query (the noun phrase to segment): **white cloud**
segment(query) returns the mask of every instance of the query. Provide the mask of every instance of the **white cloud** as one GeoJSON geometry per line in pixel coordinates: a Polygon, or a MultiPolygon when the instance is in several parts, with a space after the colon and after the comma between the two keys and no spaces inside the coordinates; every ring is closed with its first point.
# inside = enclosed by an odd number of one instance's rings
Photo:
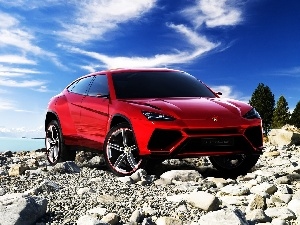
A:
{"type": "Polygon", "coordinates": [[[40,72],[32,69],[20,68],[9,67],[1,66],[0,64],[0,77],[12,77],[23,76],[27,74],[40,74],[40,72]]]}
{"type": "Polygon", "coordinates": [[[129,0],[104,0],[100,1],[96,0],[79,0],[75,2],[78,10],[75,14],[75,19],[74,17],[69,21],[62,24],[65,30],[58,32],[61,37],[69,40],[69,41],[78,43],[98,39],[105,33],[114,29],[120,24],[138,18],[142,15],[147,12],[155,6],[156,0],[129,0]]]}
{"type": "Polygon", "coordinates": [[[0,111],[6,110],[10,110],[15,109],[15,104],[11,101],[7,99],[1,98],[0,96],[0,111]]]}
{"type": "Polygon", "coordinates": [[[237,0],[198,0],[196,4],[193,6],[182,11],[186,16],[186,17],[190,18],[192,23],[197,27],[201,26],[202,24],[206,24],[206,26],[211,28],[215,27],[224,26],[231,26],[239,24],[242,20],[241,16],[241,12],[234,4],[237,0]]]}
{"type": "Polygon", "coordinates": [[[15,87],[20,87],[24,88],[35,87],[42,86],[46,83],[44,81],[36,80],[29,80],[17,81],[9,79],[1,78],[0,79],[0,86],[15,87]]]}
{"type": "Polygon", "coordinates": [[[29,10],[37,8],[45,7],[49,7],[49,5],[58,5],[62,3],[62,1],[60,0],[42,0],[44,1],[38,0],[0,0],[0,3],[9,7],[16,7],[21,8],[25,10],[29,9],[29,10]]]}
{"type": "MultiPolygon", "coordinates": [[[[20,26],[20,21],[14,17],[6,13],[0,12],[0,46],[8,47],[12,47],[22,52],[30,53],[36,55],[43,57],[46,57],[52,61],[56,65],[60,67],[64,67],[58,60],[55,54],[44,50],[38,46],[33,43],[35,40],[35,36],[31,32],[24,28],[20,26]],[[5,25],[2,20],[6,22],[5,25]]],[[[10,56],[8,63],[19,63],[15,60],[19,59],[20,60],[19,64],[37,64],[33,61],[22,57],[16,58],[16,56],[10,56]]]]}
{"type": "Polygon", "coordinates": [[[82,54],[91,57],[100,61],[105,64],[107,68],[117,68],[140,67],[157,67],[183,63],[188,63],[208,51],[209,51],[218,46],[218,44],[210,42],[204,37],[200,36],[196,33],[187,27],[183,25],[177,25],[171,24],[168,26],[178,32],[185,37],[192,46],[191,50],[182,51],[174,53],[166,54],[158,54],[151,57],[122,57],[124,56],[114,57],[94,52],[90,52],[73,47],[65,46],[60,46],[65,48],[69,51],[82,54]]]}
{"type": "Polygon", "coordinates": [[[237,91],[236,92],[232,86],[223,85],[219,85],[221,86],[210,86],[211,89],[215,92],[220,92],[223,94],[219,96],[222,98],[227,98],[239,100],[244,102],[248,103],[250,98],[249,96],[244,96],[241,92],[237,91]]]}
{"type": "Polygon", "coordinates": [[[38,64],[34,61],[22,56],[16,55],[0,55],[0,61],[1,63],[18,64],[24,64],[35,65],[38,64]]]}

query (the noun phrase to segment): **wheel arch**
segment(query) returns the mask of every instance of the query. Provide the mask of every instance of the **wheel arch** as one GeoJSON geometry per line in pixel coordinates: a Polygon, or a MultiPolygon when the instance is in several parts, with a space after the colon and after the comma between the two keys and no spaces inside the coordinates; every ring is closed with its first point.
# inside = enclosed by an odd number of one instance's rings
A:
{"type": "Polygon", "coordinates": [[[60,122],[58,117],[56,113],[52,111],[48,111],[46,115],[45,122],[45,132],[47,128],[47,126],[52,120],[56,120],[60,126],[60,122]]]}
{"type": "Polygon", "coordinates": [[[117,114],[113,116],[110,122],[109,126],[109,130],[113,127],[118,125],[119,124],[124,123],[128,123],[132,128],[132,125],[129,119],[125,116],[120,114],[117,114]]]}

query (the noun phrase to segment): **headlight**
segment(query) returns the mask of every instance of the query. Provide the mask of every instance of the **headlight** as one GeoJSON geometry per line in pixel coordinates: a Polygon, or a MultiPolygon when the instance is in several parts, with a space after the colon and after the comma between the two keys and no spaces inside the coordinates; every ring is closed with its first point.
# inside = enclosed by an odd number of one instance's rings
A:
{"type": "Polygon", "coordinates": [[[251,110],[246,113],[243,117],[247,119],[261,119],[261,118],[258,112],[253,108],[251,110]]]}
{"type": "Polygon", "coordinates": [[[143,114],[148,120],[153,121],[172,121],[176,119],[170,116],[154,112],[142,111],[143,114]]]}

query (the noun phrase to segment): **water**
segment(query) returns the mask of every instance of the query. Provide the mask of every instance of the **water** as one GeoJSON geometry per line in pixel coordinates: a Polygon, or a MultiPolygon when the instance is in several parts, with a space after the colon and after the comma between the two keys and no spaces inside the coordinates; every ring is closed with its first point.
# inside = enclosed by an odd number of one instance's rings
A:
{"type": "Polygon", "coordinates": [[[30,151],[40,149],[45,147],[45,140],[43,139],[39,139],[21,138],[14,138],[0,137],[0,152],[6,151],[8,150],[16,152],[21,151],[30,151]]]}

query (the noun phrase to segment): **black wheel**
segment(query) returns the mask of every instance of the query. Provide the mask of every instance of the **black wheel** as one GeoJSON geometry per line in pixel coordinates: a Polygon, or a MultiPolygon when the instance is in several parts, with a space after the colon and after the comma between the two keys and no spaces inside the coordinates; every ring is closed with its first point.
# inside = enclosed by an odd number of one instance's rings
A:
{"type": "Polygon", "coordinates": [[[143,159],[139,155],[139,151],[135,139],[132,129],[127,123],[121,123],[110,130],[106,137],[104,145],[104,157],[107,165],[112,172],[117,175],[120,176],[130,175],[143,166],[143,159]]]}
{"type": "Polygon", "coordinates": [[[211,156],[209,157],[210,161],[215,168],[221,172],[225,174],[232,175],[241,175],[246,173],[255,165],[258,160],[260,156],[261,155],[249,155],[242,154],[238,155],[220,156],[211,156]]]}
{"type": "Polygon", "coordinates": [[[73,161],[75,160],[76,152],[74,151],[70,151],[69,149],[64,143],[62,136],[61,128],[56,120],[53,120],[47,125],[45,142],[46,148],[46,152],[47,158],[50,164],[53,165],[57,164],[59,162],[69,161],[73,161]]]}

